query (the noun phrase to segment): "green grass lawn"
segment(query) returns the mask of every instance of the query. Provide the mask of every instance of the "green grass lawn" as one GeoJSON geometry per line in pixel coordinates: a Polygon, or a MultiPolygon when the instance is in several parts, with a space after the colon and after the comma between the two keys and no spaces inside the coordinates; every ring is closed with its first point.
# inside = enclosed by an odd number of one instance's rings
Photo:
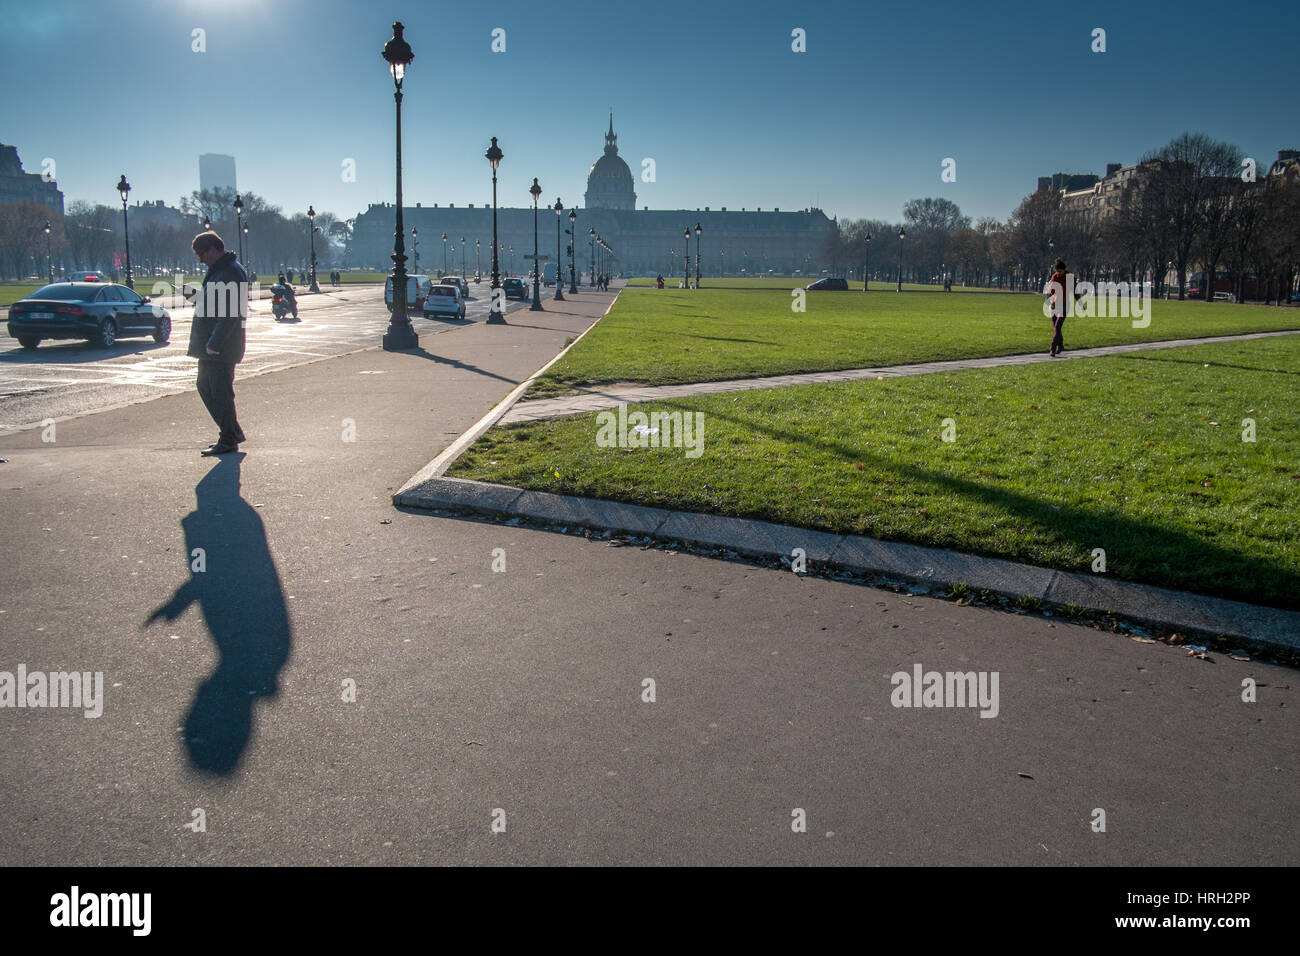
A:
{"type": "MultiPolygon", "coordinates": [[[[703,289],[780,289],[788,291],[793,288],[806,286],[821,276],[812,274],[805,276],[736,276],[718,277],[702,276],[701,285],[703,289]]],[[[626,285],[633,288],[655,288],[655,277],[632,277],[626,285]]],[[[939,291],[942,287],[932,284],[903,283],[904,291],[939,291]]],[[[896,282],[872,280],[871,291],[896,291],[896,282]]],[[[665,274],[665,289],[676,288],[681,279],[681,274],[671,275],[665,274]]],[[[992,292],[1007,291],[994,288],[965,287],[954,285],[952,291],[973,291],[992,292]]],[[[862,292],[861,281],[850,279],[849,284],[850,291],[862,292]]]]}
{"type": "Polygon", "coordinates": [[[722,394],[634,406],[641,410],[690,410],[704,413],[703,455],[689,460],[682,449],[597,448],[595,414],[490,430],[457,461],[448,474],[527,488],[901,540],[1088,573],[1094,548],[1104,548],[1110,576],[1282,607],[1300,608],[1300,413],[1294,400],[1300,385],[1300,336],[1035,365],[722,394]],[[1241,440],[1245,418],[1256,421],[1257,441],[1241,440]],[[955,422],[955,442],[941,441],[944,418],[955,422]]]}
{"type": "MultiPolygon", "coordinates": [[[[573,389],[623,382],[666,384],[1043,351],[1050,345],[1050,321],[1043,315],[1041,296],[992,294],[809,292],[806,313],[792,313],[790,291],[705,290],[623,290],[613,310],[530,389],[529,398],[561,394],[573,389]]],[[[1151,305],[1150,326],[1137,329],[1125,318],[1069,318],[1064,336],[1068,348],[1300,327],[1300,310],[1260,306],[1155,300],[1151,305]]]]}

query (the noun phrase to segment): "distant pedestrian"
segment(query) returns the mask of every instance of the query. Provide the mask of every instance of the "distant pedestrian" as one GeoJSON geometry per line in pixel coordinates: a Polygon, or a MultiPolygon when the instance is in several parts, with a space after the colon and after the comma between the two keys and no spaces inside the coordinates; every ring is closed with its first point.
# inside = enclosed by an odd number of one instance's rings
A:
{"type": "Polygon", "coordinates": [[[1050,314],[1053,326],[1053,335],[1048,355],[1055,357],[1063,351],[1063,325],[1068,312],[1067,290],[1069,285],[1067,267],[1063,259],[1058,258],[1054,265],[1054,271],[1044,291],[1048,298],[1046,309],[1050,314]]]}
{"type": "Polygon", "coordinates": [[[193,238],[192,247],[200,261],[208,267],[200,295],[196,298],[188,354],[198,360],[197,389],[204,404],[219,429],[219,439],[201,453],[205,456],[221,455],[237,451],[239,443],[246,440],[237,419],[233,386],[236,366],[245,355],[245,323],[247,312],[247,274],[233,252],[226,251],[221,237],[213,231],[206,231],[193,238]]]}

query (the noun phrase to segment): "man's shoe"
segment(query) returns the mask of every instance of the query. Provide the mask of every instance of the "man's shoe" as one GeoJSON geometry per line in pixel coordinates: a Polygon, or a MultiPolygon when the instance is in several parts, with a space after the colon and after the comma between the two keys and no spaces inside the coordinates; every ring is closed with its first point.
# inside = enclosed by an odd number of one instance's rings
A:
{"type": "Polygon", "coordinates": [[[238,444],[225,444],[217,443],[201,452],[201,456],[214,456],[231,453],[238,451],[238,444]]]}

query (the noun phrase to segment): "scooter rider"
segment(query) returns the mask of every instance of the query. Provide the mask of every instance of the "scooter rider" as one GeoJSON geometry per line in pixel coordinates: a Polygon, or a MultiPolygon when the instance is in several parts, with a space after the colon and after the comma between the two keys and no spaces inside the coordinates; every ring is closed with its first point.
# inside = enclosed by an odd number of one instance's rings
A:
{"type": "Polygon", "coordinates": [[[278,291],[284,295],[289,309],[296,318],[298,311],[295,292],[293,286],[286,281],[284,272],[280,272],[278,276],[278,291]]]}

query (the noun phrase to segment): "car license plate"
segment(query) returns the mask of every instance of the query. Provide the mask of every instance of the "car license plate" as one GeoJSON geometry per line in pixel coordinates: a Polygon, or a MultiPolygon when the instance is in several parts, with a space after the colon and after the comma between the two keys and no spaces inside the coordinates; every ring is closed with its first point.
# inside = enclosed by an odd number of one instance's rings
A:
{"type": "Polygon", "coordinates": [[[55,315],[51,312],[29,312],[28,317],[35,319],[52,319],[55,315]]]}

